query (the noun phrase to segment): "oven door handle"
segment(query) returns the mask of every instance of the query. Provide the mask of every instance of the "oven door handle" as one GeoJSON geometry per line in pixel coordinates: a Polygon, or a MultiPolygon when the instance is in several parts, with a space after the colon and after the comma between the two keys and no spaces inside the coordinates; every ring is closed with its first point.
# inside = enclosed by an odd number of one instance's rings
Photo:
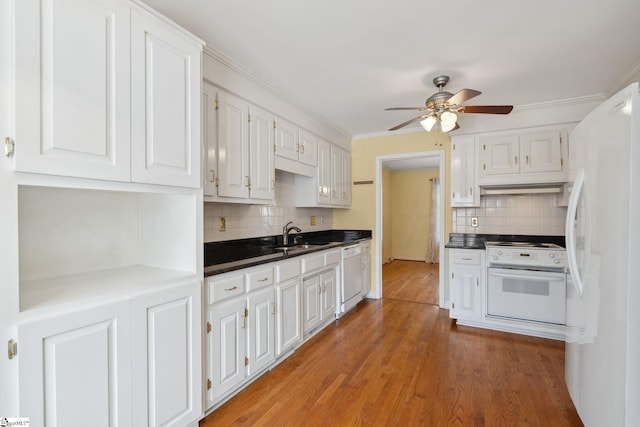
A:
{"type": "Polygon", "coordinates": [[[504,273],[496,272],[495,270],[489,269],[489,275],[492,276],[498,277],[515,279],[532,280],[538,280],[541,276],[547,279],[552,279],[556,276],[560,279],[565,274],[559,273],[550,272],[542,271],[535,271],[535,274],[530,274],[504,273]]]}
{"type": "MultiPolygon", "coordinates": [[[[566,250],[569,270],[573,280],[574,285],[578,295],[582,295],[584,288],[584,283],[580,274],[577,263],[575,239],[575,221],[578,205],[584,184],[584,169],[580,169],[577,174],[573,187],[569,202],[565,225],[566,245],[566,250]]],[[[587,250],[590,248],[584,248],[587,250]]]]}

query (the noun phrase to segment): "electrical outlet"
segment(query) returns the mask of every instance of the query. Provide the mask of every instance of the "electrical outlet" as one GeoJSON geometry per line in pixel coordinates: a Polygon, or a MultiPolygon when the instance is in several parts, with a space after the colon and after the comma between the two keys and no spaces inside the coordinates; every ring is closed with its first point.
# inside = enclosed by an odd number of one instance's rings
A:
{"type": "Polygon", "coordinates": [[[316,216],[310,216],[310,225],[312,226],[316,225],[316,216]]]}
{"type": "Polygon", "coordinates": [[[472,217],[471,220],[471,226],[474,227],[478,227],[478,218],[476,217],[472,217]]]}
{"type": "Polygon", "coordinates": [[[226,218],[224,217],[219,217],[219,231],[223,232],[226,231],[226,218]]]}

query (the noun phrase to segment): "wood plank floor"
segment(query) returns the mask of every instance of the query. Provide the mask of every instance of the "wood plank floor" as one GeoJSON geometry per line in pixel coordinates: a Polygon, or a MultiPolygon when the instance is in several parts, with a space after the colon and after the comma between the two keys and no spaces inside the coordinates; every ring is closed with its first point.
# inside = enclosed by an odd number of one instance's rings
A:
{"type": "Polygon", "coordinates": [[[284,361],[203,420],[199,427],[236,425],[241,426],[558,426],[582,426],[564,384],[564,343],[556,341],[459,326],[448,318],[448,311],[429,304],[386,298],[379,300],[366,300],[349,313],[326,328],[284,361]]]}
{"type": "Polygon", "coordinates": [[[431,264],[420,261],[395,260],[391,262],[383,265],[382,271],[383,281],[383,296],[384,298],[438,305],[438,290],[439,264],[431,264]]]}

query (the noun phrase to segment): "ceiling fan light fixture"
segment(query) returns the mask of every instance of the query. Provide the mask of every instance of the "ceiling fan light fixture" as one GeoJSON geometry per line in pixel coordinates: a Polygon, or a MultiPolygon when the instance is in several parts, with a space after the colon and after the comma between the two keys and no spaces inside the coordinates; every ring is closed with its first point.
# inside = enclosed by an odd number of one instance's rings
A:
{"type": "Polygon", "coordinates": [[[432,130],[436,122],[436,118],[432,115],[431,115],[420,121],[420,125],[428,132],[432,130]]]}
{"type": "Polygon", "coordinates": [[[452,130],[455,126],[457,121],[457,116],[454,112],[446,111],[441,114],[440,118],[441,124],[441,128],[443,132],[448,132],[452,130]]]}

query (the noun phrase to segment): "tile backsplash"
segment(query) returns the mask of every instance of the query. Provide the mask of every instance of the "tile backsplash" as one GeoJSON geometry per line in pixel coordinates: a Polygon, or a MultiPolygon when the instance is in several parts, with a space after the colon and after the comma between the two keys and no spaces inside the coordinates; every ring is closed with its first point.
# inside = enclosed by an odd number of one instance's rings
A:
{"type": "Polygon", "coordinates": [[[540,194],[538,195],[507,195],[481,196],[480,207],[474,208],[453,208],[453,232],[460,233],[505,234],[538,235],[556,235],[560,236],[565,234],[565,221],[567,208],[557,206],[555,194],[540,194]],[[473,216],[478,219],[478,227],[472,227],[471,225],[473,216]]]}
{"type": "Polygon", "coordinates": [[[277,170],[276,172],[275,205],[253,205],[226,203],[208,202],[204,203],[204,242],[210,242],[276,235],[281,234],[283,226],[290,221],[304,232],[328,230],[333,228],[332,208],[295,208],[294,203],[294,195],[295,175],[277,170]],[[219,231],[219,217],[225,217],[226,231],[219,231]],[[310,225],[311,216],[315,216],[316,225],[310,225]]]}

